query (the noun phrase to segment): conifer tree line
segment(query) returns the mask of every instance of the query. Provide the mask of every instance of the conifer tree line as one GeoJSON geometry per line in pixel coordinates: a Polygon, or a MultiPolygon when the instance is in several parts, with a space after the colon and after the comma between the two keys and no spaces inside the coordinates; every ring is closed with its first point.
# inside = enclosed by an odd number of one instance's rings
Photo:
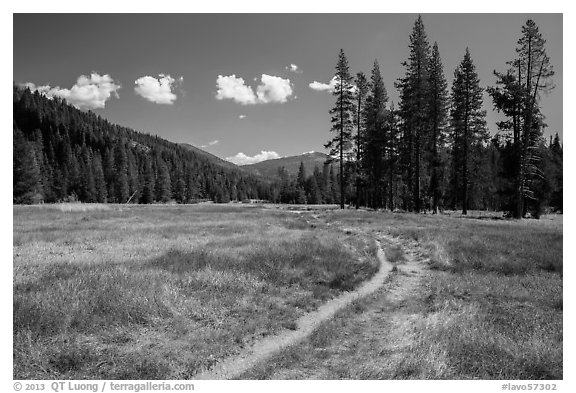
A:
{"type": "Polygon", "coordinates": [[[271,185],[241,171],[222,167],[188,149],[155,136],[139,133],[127,128],[114,125],[92,112],[82,112],[58,98],[48,98],[36,92],[13,86],[13,203],[32,203],[68,201],[127,203],[144,203],[167,202],[188,203],[205,199],[221,202],[256,198],[269,199],[271,185]]]}
{"type": "Polygon", "coordinates": [[[397,107],[390,103],[378,62],[375,61],[369,79],[360,71],[352,78],[344,50],[339,51],[333,93],[336,102],[331,111],[332,137],[326,145],[332,157],[339,162],[339,201],[341,208],[346,203],[373,208],[398,209],[417,212],[428,211],[436,213],[441,209],[461,210],[464,215],[471,209],[506,211],[516,219],[530,214],[537,217],[547,208],[562,211],[562,148],[558,134],[546,141],[542,133],[546,125],[539,103],[541,92],[548,92],[554,87],[551,80],[554,73],[545,49],[545,42],[532,19],[523,26],[514,59],[506,63],[509,68],[504,72],[494,71],[496,85],[484,88],[479,78],[470,48],[464,48],[461,62],[454,71],[450,90],[445,76],[438,43],[429,44],[422,19],[419,15],[409,38],[409,57],[403,64],[406,74],[394,83],[400,95],[397,107]],[[491,136],[486,124],[486,109],[490,105],[507,118],[497,124],[498,132],[491,136]],[[489,94],[491,102],[483,101],[484,90],[489,94]]]}
{"type": "MultiPolygon", "coordinates": [[[[286,169],[283,167],[278,168],[278,180],[272,183],[270,190],[269,200],[274,203],[303,204],[339,204],[341,200],[340,196],[339,179],[333,164],[329,162],[324,163],[321,170],[317,164],[309,175],[307,172],[304,163],[301,161],[298,173],[296,177],[290,176],[286,169]]],[[[346,191],[350,193],[352,189],[348,188],[346,191]]]]}

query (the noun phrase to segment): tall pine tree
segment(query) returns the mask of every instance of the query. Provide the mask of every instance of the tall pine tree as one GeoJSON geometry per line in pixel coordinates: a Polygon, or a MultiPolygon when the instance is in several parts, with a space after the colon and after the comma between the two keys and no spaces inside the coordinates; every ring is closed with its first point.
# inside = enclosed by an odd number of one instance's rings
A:
{"type": "Polygon", "coordinates": [[[533,191],[528,185],[536,177],[543,176],[535,163],[539,161],[537,145],[541,143],[542,129],[544,125],[539,103],[541,92],[548,92],[554,88],[551,78],[555,73],[545,50],[545,41],[533,20],[528,20],[522,28],[522,36],[519,40],[516,49],[517,57],[512,61],[508,62],[509,68],[506,73],[494,72],[497,78],[496,86],[490,87],[488,91],[493,99],[495,108],[507,116],[509,120],[498,123],[499,128],[504,131],[511,131],[513,140],[515,177],[513,204],[510,210],[514,218],[521,218],[526,212],[526,198],[533,198],[533,191]]]}
{"type": "Polygon", "coordinates": [[[474,158],[473,153],[480,144],[487,142],[489,136],[485,122],[486,111],[482,109],[482,95],[483,91],[468,48],[464,57],[454,74],[454,81],[452,85],[452,98],[451,125],[454,131],[453,150],[455,161],[455,169],[461,180],[460,188],[461,192],[462,214],[467,214],[469,201],[469,194],[471,179],[469,169],[474,158]]]}
{"type": "Polygon", "coordinates": [[[354,104],[352,78],[349,71],[348,61],[343,50],[341,48],[335,74],[336,82],[334,87],[333,94],[336,98],[336,105],[330,110],[332,126],[330,131],[336,135],[324,145],[330,150],[330,155],[338,155],[340,168],[340,208],[344,210],[344,203],[345,195],[344,190],[345,186],[344,181],[344,154],[350,147],[353,127],[352,116],[354,109],[354,104]]]}
{"type": "Polygon", "coordinates": [[[429,163],[430,177],[429,194],[432,199],[432,209],[433,213],[437,213],[441,191],[441,183],[443,163],[441,159],[440,151],[444,146],[446,139],[446,130],[449,104],[447,83],[445,77],[437,43],[435,42],[433,46],[428,66],[428,98],[427,111],[429,123],[429,129],[426,147],[427,159],[429,163]]]}
{"type": "Polygon", "coordinates": [[[406,168],[406,181],[412,190],[412,194],[408,209],[417,211],[421,211],[421,187],[422,153],[428,126],[427,106],[428,102],[428,71],[430,52],[430,47],[421,16],[419,16],[414,25],[410,38],[410,52],[408,61],[403,63],[406,68],[406,75],[398,81],[397,86],[400,90],[400,113],[403,121],[404,139],[404,161],[406,168]]]}
{"type": "Polygon", "coordinates": [[[356,195],[355,205],[358,210],[360,203],[360,197],[362,184],[361,167],[363,141],[363,137],[365,125],[365,113],[366,99],[370,86],[363,72],[358,72],[356,75],[355,82],[356,86],[354,98],[355,98],[355,114],[354,118],[356,127],[356,137],[355,144],[356,148],[355,167],[356,171],[355,175],[356,195]]]}
{"type": "Polygon", "coordinates": [[[366,129],[366,137],[364,138],[363,157],[363,168],[366,173],[367,180],[368,206],[375,208],[382,207],[385,196],[383,191],[384,171],[384,159],[387,139],[386,136],[386,125],[387,115],[386,104],[388,100],[387,92],[380,72],[379,63],[375,61],[372,71],[369,94],[367,98],[365,109],[366,129]]]}

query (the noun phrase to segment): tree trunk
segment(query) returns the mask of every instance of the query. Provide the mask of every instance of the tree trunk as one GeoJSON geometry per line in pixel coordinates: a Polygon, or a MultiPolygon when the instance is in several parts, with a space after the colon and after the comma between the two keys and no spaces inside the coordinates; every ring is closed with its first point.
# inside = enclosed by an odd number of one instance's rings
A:
{"type": "Polygon", "coordinates": [[[343,117],[344,119],[343,100],[343,87],[341,82],[340,86],[341,90],[340,105],[340,159],[340,208],[344,210],[344,194],[343,173],[343,148],[344,128],[343,117]]]}
{"type": "Polygon", "coordinates": [[[388,192],[389,192],[388,196],[389,202],[388,202],[390,210],[392,211],[394,210],[393,195],[393,176],[394,166],[391,158],[389,172],[389,179],[388,192]]]}
{"type": "Polygon", "coordinates": [[[470,95],[469,90],[468,81],[466,81],[466,100],[465,105],[464,128],[464,132],[463,139],[464,137],[463,156],[463,187],[462,202],[463,206],[462,213],[463,215],[467,215],[468,209],[468,146],[469,142],[468,133],[469,111],[469,105],[470,107],[469,98],[470,95]]]}

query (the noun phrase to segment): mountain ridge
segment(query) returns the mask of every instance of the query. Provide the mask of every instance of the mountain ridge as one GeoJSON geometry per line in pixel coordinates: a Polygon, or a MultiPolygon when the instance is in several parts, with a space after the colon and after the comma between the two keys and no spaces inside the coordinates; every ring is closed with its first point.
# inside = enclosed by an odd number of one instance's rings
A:
{"type": "Polygon", "coordinates": [[[235,170],[246,171],[242,167],[224,159],[216,155],[206,151],[198,147],[188,143],[175,143],[178,145],[210,160],[215,164],[227,169],[231,169],[235,170]]]}
{"type": "Polygon", "coordinates": [[[309,152],[298,155],[290,156],[267,160],[252,164],[240,165],[239,167],[255,175],[270,179],[278,178],[278,169],[284,167],[289,176],[297,176],[300,167],[300,163],[303,163],[307,176],[311,174],[316,166],[321,170],[326,162],[332,158],[328,155],[320,152],[309,152]]]}

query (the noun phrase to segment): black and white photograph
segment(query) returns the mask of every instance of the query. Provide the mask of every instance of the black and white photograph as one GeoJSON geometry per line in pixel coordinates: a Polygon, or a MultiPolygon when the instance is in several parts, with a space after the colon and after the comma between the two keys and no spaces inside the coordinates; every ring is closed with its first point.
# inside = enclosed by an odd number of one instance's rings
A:
{"type": "Polygon", "coordinates": [[[202,383],[218,380],[285,381],[384,381],[365,388],[385,392],[387,381],[444,381],[461,381],[460,390],[474,388],[474,381],[493,381],[485,391],[563,390],[564,373],[563,260],[563,37],[564,13],[555,12],[471,13],[425,12],[394,13],[339,10],[279,12],[201,13],[158,10],[141,14],[135,5],[127,14],[95,7],[89,12],[13,12],[12,17],[13,73],[12,150],[12,251],[11,284],[5,309],[12,309],[11,374],[10,391],[102,391],[215,390],[202,383]]]}

